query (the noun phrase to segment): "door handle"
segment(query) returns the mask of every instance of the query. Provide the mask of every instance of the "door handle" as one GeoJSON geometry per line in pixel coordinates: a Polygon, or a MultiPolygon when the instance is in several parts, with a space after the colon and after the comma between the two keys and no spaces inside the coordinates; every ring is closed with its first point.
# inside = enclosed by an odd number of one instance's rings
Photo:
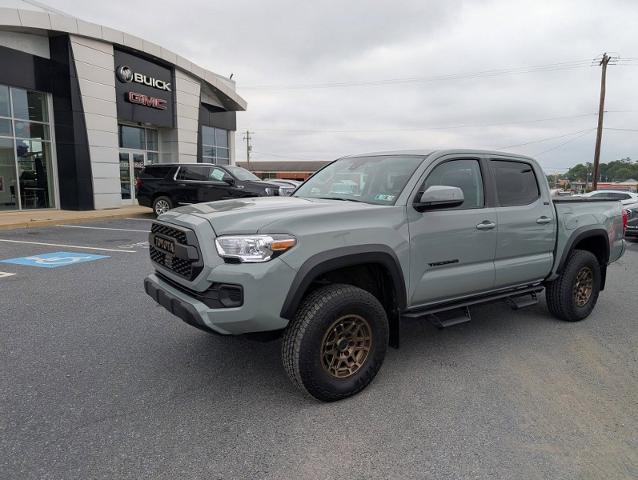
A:
{"type": "Polygon", "coordinates": [[[552,219],[546,216],[540,216],[536,221],[537,224],[547,224],[551,222],[552,220],[552,219]]]}
{"type": "Polygon", "coordinates": [[[183,183],[179,183],[178,186],[183,187],[184,187],[187,185],[183,183]]]}
{"type": "Polygon", "coordinates": [[[496,223],[490,221],[488,220],[483,221],[483,222],[476,225],[476,229],[481,230],[490,230],[496,227],[496,223]]]}

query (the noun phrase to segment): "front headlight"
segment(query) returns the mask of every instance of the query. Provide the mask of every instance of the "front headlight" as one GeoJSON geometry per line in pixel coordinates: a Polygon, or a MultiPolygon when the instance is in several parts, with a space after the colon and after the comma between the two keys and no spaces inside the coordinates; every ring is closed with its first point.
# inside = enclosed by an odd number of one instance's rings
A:
{"type": "Polygon", "coordinates": [[[215,243],[218,254],[223,258],[231,259],[235,259],[245,263],[252,263],[265,262],[283,253],[293,247],[296,243],[296,239],[289,235],[282,235],[272,234],[269,235],[221,236],[215,239],[215,243]]]}

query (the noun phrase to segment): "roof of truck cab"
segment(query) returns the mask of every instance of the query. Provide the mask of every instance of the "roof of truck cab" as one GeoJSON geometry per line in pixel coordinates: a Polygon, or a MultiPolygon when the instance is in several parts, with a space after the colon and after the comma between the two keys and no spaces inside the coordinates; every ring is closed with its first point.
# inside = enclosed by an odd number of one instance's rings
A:
{"type": "Polygon", "coordinates": [[[353,157],[377,156],[398,155],[429,156],[435,154],[438,156],[454,154],[471,155],[496,155],[529,159],[530,157],[523,155],[513,153],[494,150],[468,149],[441,149],[437,150],[425,149],[413,149],[411,150],[396,150],[386,151],[370,152],[366,153],[349,155],[344,158],[353,157]]]}
{"type": "Polygon", "coordinates": [[[207,162],[191,162],[185,163],[187,162],[181,163],[174,162],[172,163],[158,163],[145,165],[145,167],[162,167],[185,166],[191,166],[195,165],[204,166],[213,165],[221,167],[226,167],[230,165],[220,165],[207,162]]]}

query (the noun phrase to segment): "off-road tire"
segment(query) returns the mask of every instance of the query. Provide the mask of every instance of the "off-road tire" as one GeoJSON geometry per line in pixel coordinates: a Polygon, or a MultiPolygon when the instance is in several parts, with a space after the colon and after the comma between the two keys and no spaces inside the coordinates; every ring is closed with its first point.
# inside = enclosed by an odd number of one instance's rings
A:
{"type": "Polygon", "coordinates": [[[158,213],[158,208],[160,204],[161,206],[161,202],[165,202],[165,203],[168,207],[167,211],[173,208],[174,208],[174,206],[173,202],[170,197],[164,196],[159,196],[153,200],[153,206],[152,204],[153,211],[156,217],[165,212],[158,213]]]}
{"type": "Polygon", "coordinates": [[[292,382],[303,392],[319,400],[328,402],[343,399],[356,394],[365,388],[373,379],[382,365],[387,348],[389,332],[386,312],[376,297],[364,290],[350,285],[340,284],[333,284],[316,289],[303,300],[294,318],[285,330],[282,345],[282,359],[285,370],[292,382]],[[337,320],[347,315],[364,318],[368,325],[371,339],[370,349],[360,367],[347,378],[338,378],[329,372],[323,363],[323,346],[325,339],[337,320]]]}
{"type": "Polygon", "coordinates": [[[559,319],[572,322],[580,321],[589,316],[596,304],[600,290],[601,282],[601,268],[595,255],[588,251],[580,250],[574,250],[569,256],[561,274],[558,278],[546,286],[546,301],[550,313],[559,319]],[[574,291],[578,274],[585,268],[589,268],[593,275],[591,293],[587,302],[580,307],[577,303],[574,291]]]}

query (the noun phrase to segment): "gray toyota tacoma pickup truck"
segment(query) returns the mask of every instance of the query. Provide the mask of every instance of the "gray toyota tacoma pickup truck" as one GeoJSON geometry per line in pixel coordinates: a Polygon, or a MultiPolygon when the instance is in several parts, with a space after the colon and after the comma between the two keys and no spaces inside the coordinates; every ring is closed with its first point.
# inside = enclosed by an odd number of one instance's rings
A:
{"type": "Polygon", "coordinates": [[[532,158],[507,153],[470,150],[384,152],[340,158],[323,168],[298,188],[292,196],[237,199],[183,206],[160,216],[150,229],[150,255],[155,272],[145,279],[145,290],[154,300],[187,323],[204,331],[225,335],[282,336],[282,362],[291,381],[303,391],[323,401],[333,401],[358,393],[372,381],[382,364],[388,345],[398,347],[401,318],[430,320],[440,328],[469,320],[471,305],[505,299],[514,309],[537,303],[537,297],[544,289],[549,311],[560,320],[579,321],[590,315],[605,284],[607,266],[624,254],[624,226],[620,202],[591,199],[552,199],[544,173],[532,158]]]}

